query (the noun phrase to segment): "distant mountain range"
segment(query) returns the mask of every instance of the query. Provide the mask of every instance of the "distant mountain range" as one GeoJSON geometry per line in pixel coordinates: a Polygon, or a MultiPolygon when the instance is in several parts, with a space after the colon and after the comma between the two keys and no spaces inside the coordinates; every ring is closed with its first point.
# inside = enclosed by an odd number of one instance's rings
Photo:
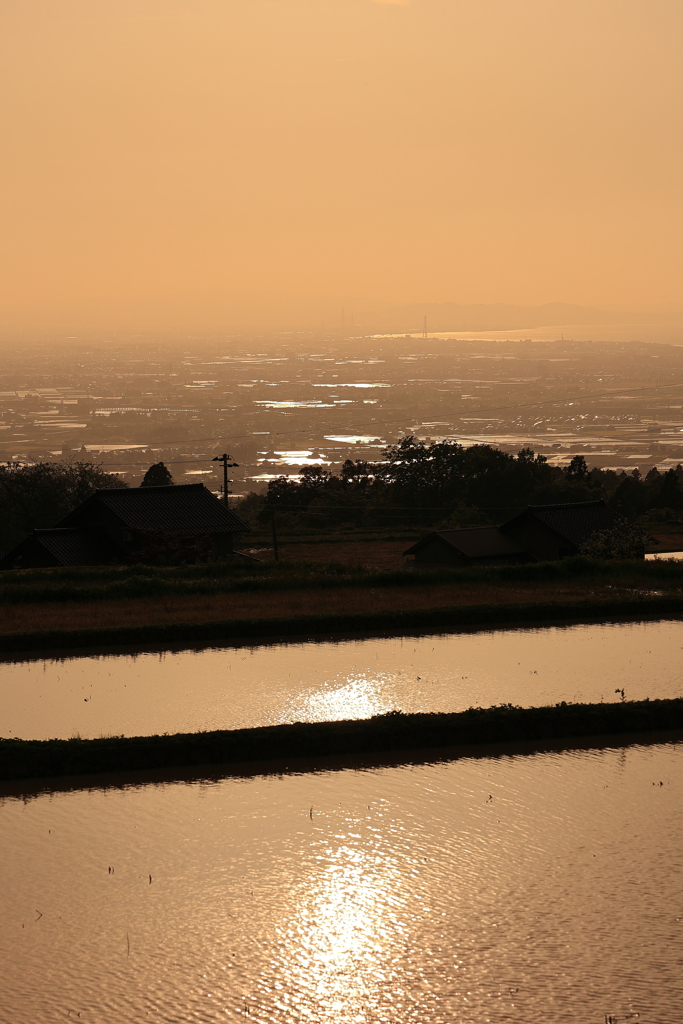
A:
{"type": "Polygon", "coordinates": [[[557,302],[534,306],[522,306],[503,303],[485,304],[464,304],[455,302],[391,304],[378,300],[348,296],[342,297],[227,291],[148,298],[81,302],[76,308],[70,301],[35,303],[22,306],[0,305],[0,333],[22,331],[34,336],[36,331],[62,331],[65,339],[83,331],[120,329],[175,331],[232,330],[248,332],[260,330],[334,332],[365,334],[420,334],[426,315],[428,332],[520,331],[559,326],[584,325],[683,325],[683,306],[671,304],[658,306],[604,309],[557,302]]]}
{"type": "Polygon", "coordinates": [[[365,312],[356,315],[355,322],[364,332],[370,330],[376,333],[415,333],[422,330],[425,316],[427,317],[427,328],[430,333],[453,331],[516,330],[562,325],[587,325],[671,322],[673,318],[670,312],[647,310],[612,311],[558,302],[529,307],[517,306],[502,303],[466,305],[452,302],[412,304],[365,312]]]}

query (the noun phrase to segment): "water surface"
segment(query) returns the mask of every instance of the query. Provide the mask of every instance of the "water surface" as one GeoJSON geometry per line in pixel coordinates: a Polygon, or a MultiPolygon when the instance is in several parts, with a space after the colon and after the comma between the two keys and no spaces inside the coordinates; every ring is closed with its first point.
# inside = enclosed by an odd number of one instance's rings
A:
{"type": "Polygon", "coordinates": [[[683,894],[681,806],[683,744],[464,760],[428,765],[71,793],[0,803],[0,854],[4,878],[0,890],[1,1018],[16,1024],[76,1019],[102,1024],[152,1020],[174,1024],[232,1022],[336,1024],[602,1024],[609,1013],[621,1022],[637,1012],[641,1024],[680,1024],[683,1001],[683,894]]]}
{"type": "Polygon", "coordinates": [[[511,703],[528,706],[567,701],[615,701],[623,688],[626,699],[683,697],[683,624],[675,620],[637,623],[579,625],[528,630],[504,630],[442,635],[235,647],[158,654],[118,655],[0,664],[0,735],[27,738],[145,734],[247,727],[288,722],[370,717],[397,708],[406,712],[463,710],[469,707],[511,703]]]}

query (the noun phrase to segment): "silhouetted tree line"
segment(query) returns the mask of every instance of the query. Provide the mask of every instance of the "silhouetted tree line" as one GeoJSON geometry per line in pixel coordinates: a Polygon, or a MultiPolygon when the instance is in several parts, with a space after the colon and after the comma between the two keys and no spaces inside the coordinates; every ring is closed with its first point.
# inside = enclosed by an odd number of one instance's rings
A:
{"type": "Polygon", "coordinates": [[[515,456],[485,444],[465,447],[454,441],[425,442],[410,435],[383,450],[383,460],[376,463],[347,460],[336,474],[318,466],[303,467],[296,482],[282,476],[269,483],[266,495],[251,494],[239,505],[239,514],[254,524],[267,522],[275,511],[282,526],[328,527],[352,525],[369,528],[414,525],[462,526],[498,523],[512,516],[515,510],[526,505],[585,501],[602,498],[628,519],[675,519],[683,515],[683,470],[680,465],[661,474],[655,467],[643,479],[637,469],[629,473],[589,468],[583,455],[575,455],[566,467],[550,466],[545,457],[525,447],[515,456]]]}
{"type": "MultiPolygon", "coordinates": [[[[281,526],[327,529],[331,527],[389,528],[484,525],[502,522],[524,505],[603,499],[628,519],[651,529],[664,522],[683,522],[683,470],[680,465],[661,474],[655,467],[643,478],[636,468],[630,473],[588,468],[584,456],[576,455],[566,467],[555,467],[526,447],[515,456],[484,444],[466,448],[453,441],[427,443],[410,436],[385,449],[380,463],[347,460],[337,474],[318,466],[304,467],[297,482],[281,477],[271,482],[265,495],[251,494],[239,504],[239,515],[252,525],[267,523],[275,510],[281,526]]],[[[127,487],[117,476],[90,462],[0,465],[0,552],[6,553],[34,529],[52,527],[100,487],[127,487]]],[[[164,464],[155,464],[145,476],[146,485],[173,482],[164,464]]],[[[179,553],[159,548],[160,541],[150,539],[150,556],[159,561],[177,560],[179,553]]],[[[193,550],[191,560],[202,560],[204,552],[193,550]]]]}

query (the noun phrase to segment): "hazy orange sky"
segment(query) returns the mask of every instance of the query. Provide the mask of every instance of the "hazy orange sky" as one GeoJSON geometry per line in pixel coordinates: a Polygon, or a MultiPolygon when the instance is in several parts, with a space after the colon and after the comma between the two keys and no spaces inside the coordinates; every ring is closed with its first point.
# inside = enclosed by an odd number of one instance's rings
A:
{"type": "Polygon", "coordinates": [[[592,305],[681,303],[682,0],[415,0],[411,3],[331,0],[4,0],[1,10],[2,254],[0,313],[6,324],[218,325],[266,321],[273,310],[306,311],[323,318],[342,303],[372,305],[422,301],[541,303],[557,300],[592,305]]]}

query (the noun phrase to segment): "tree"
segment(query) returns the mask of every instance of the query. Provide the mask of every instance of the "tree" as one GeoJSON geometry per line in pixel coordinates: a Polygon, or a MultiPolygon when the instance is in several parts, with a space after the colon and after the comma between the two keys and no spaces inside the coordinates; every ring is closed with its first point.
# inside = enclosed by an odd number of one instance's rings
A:
{"type": "Polygon", "coordinates": [[[444,519],[438,526],[438,530],[450,530],[483,526],[487,526],[491,524],[491,519],[486,513],[473,506],[468,506],[465,502],[460,502],[456,506],[451,514],[444,519]]]}
{"type": "Polygon", "coordinates": [[[566,472],[567,479],[573,482],[583,483],[588,481],[589,475],[588,467],[584,455],[575,455],[571,460],[566,472]]]}
{"type": "Polygon", "coordinates": [[[638,470],[633,470],[630,476],[625,475],[614,492],[611,503],[616,510],[628,518],[636,518],[645,512],[647,505],[647,491],[641,479],[638,470]]]}
{"type": "Polygon", "coordinates": [[[54,463],[37,463],[33,465],[21,465],[13,462],[0,467],[0,546],[5,553],[35,529],[52,527],[90,496],[97,488],[115,488],[128,486],[116,476],[108,473],[100,466],[89,462],[79,462],[69,465],[54,463]]]}
{"type": "Polygon", "coordinates": [[[302,467],[299,473],[300,481],[300,485],[304,490],[317,491],[323,488],[331,482],[333,478],[333,474],[318,465],[311,465],[302,467]]]}
{"type": "Polygon", "coordinates": [[[682,526],[680,515],[673,508],[667,507],[661,508],[652,508],[638,518],[638,525],[642,526],[644,530],[661,529],[666,525],[671,525],[682,526]]]}
{"type": "Polygon", "coordinates": [[[580,548],[580,553],[589,557],[604,560],[627,559],[640,559],[644,557],[645,540],[646,534],[640,527],[630,523],[625,522],[616,525],[607,530],[594,533],[580,548]]]}
{"type": "Polygon", "coordinates": [[[683,508],[683,493],[681,489],[678,476],[675,469],[671,468],[664,475],[660,490],[658,496],[658,504],[663,507],[668,507],[673,509],[679,511],[683,508]]]}
{"type": "Polygon", "coordinates": [[[341,480],[348,485],[355,485],[364,490],[373,480],[374,476],[374,466],[367,461],[346,459],[343,464],[339,475],[341,480]]]}
{"type": "Polygon", "coordinates": [[[172,475],[163,462],[159,462],[150,466],[146,473],[140,486],[144,487],[149,486],[169,486],[174,484],[172,475]]]}

